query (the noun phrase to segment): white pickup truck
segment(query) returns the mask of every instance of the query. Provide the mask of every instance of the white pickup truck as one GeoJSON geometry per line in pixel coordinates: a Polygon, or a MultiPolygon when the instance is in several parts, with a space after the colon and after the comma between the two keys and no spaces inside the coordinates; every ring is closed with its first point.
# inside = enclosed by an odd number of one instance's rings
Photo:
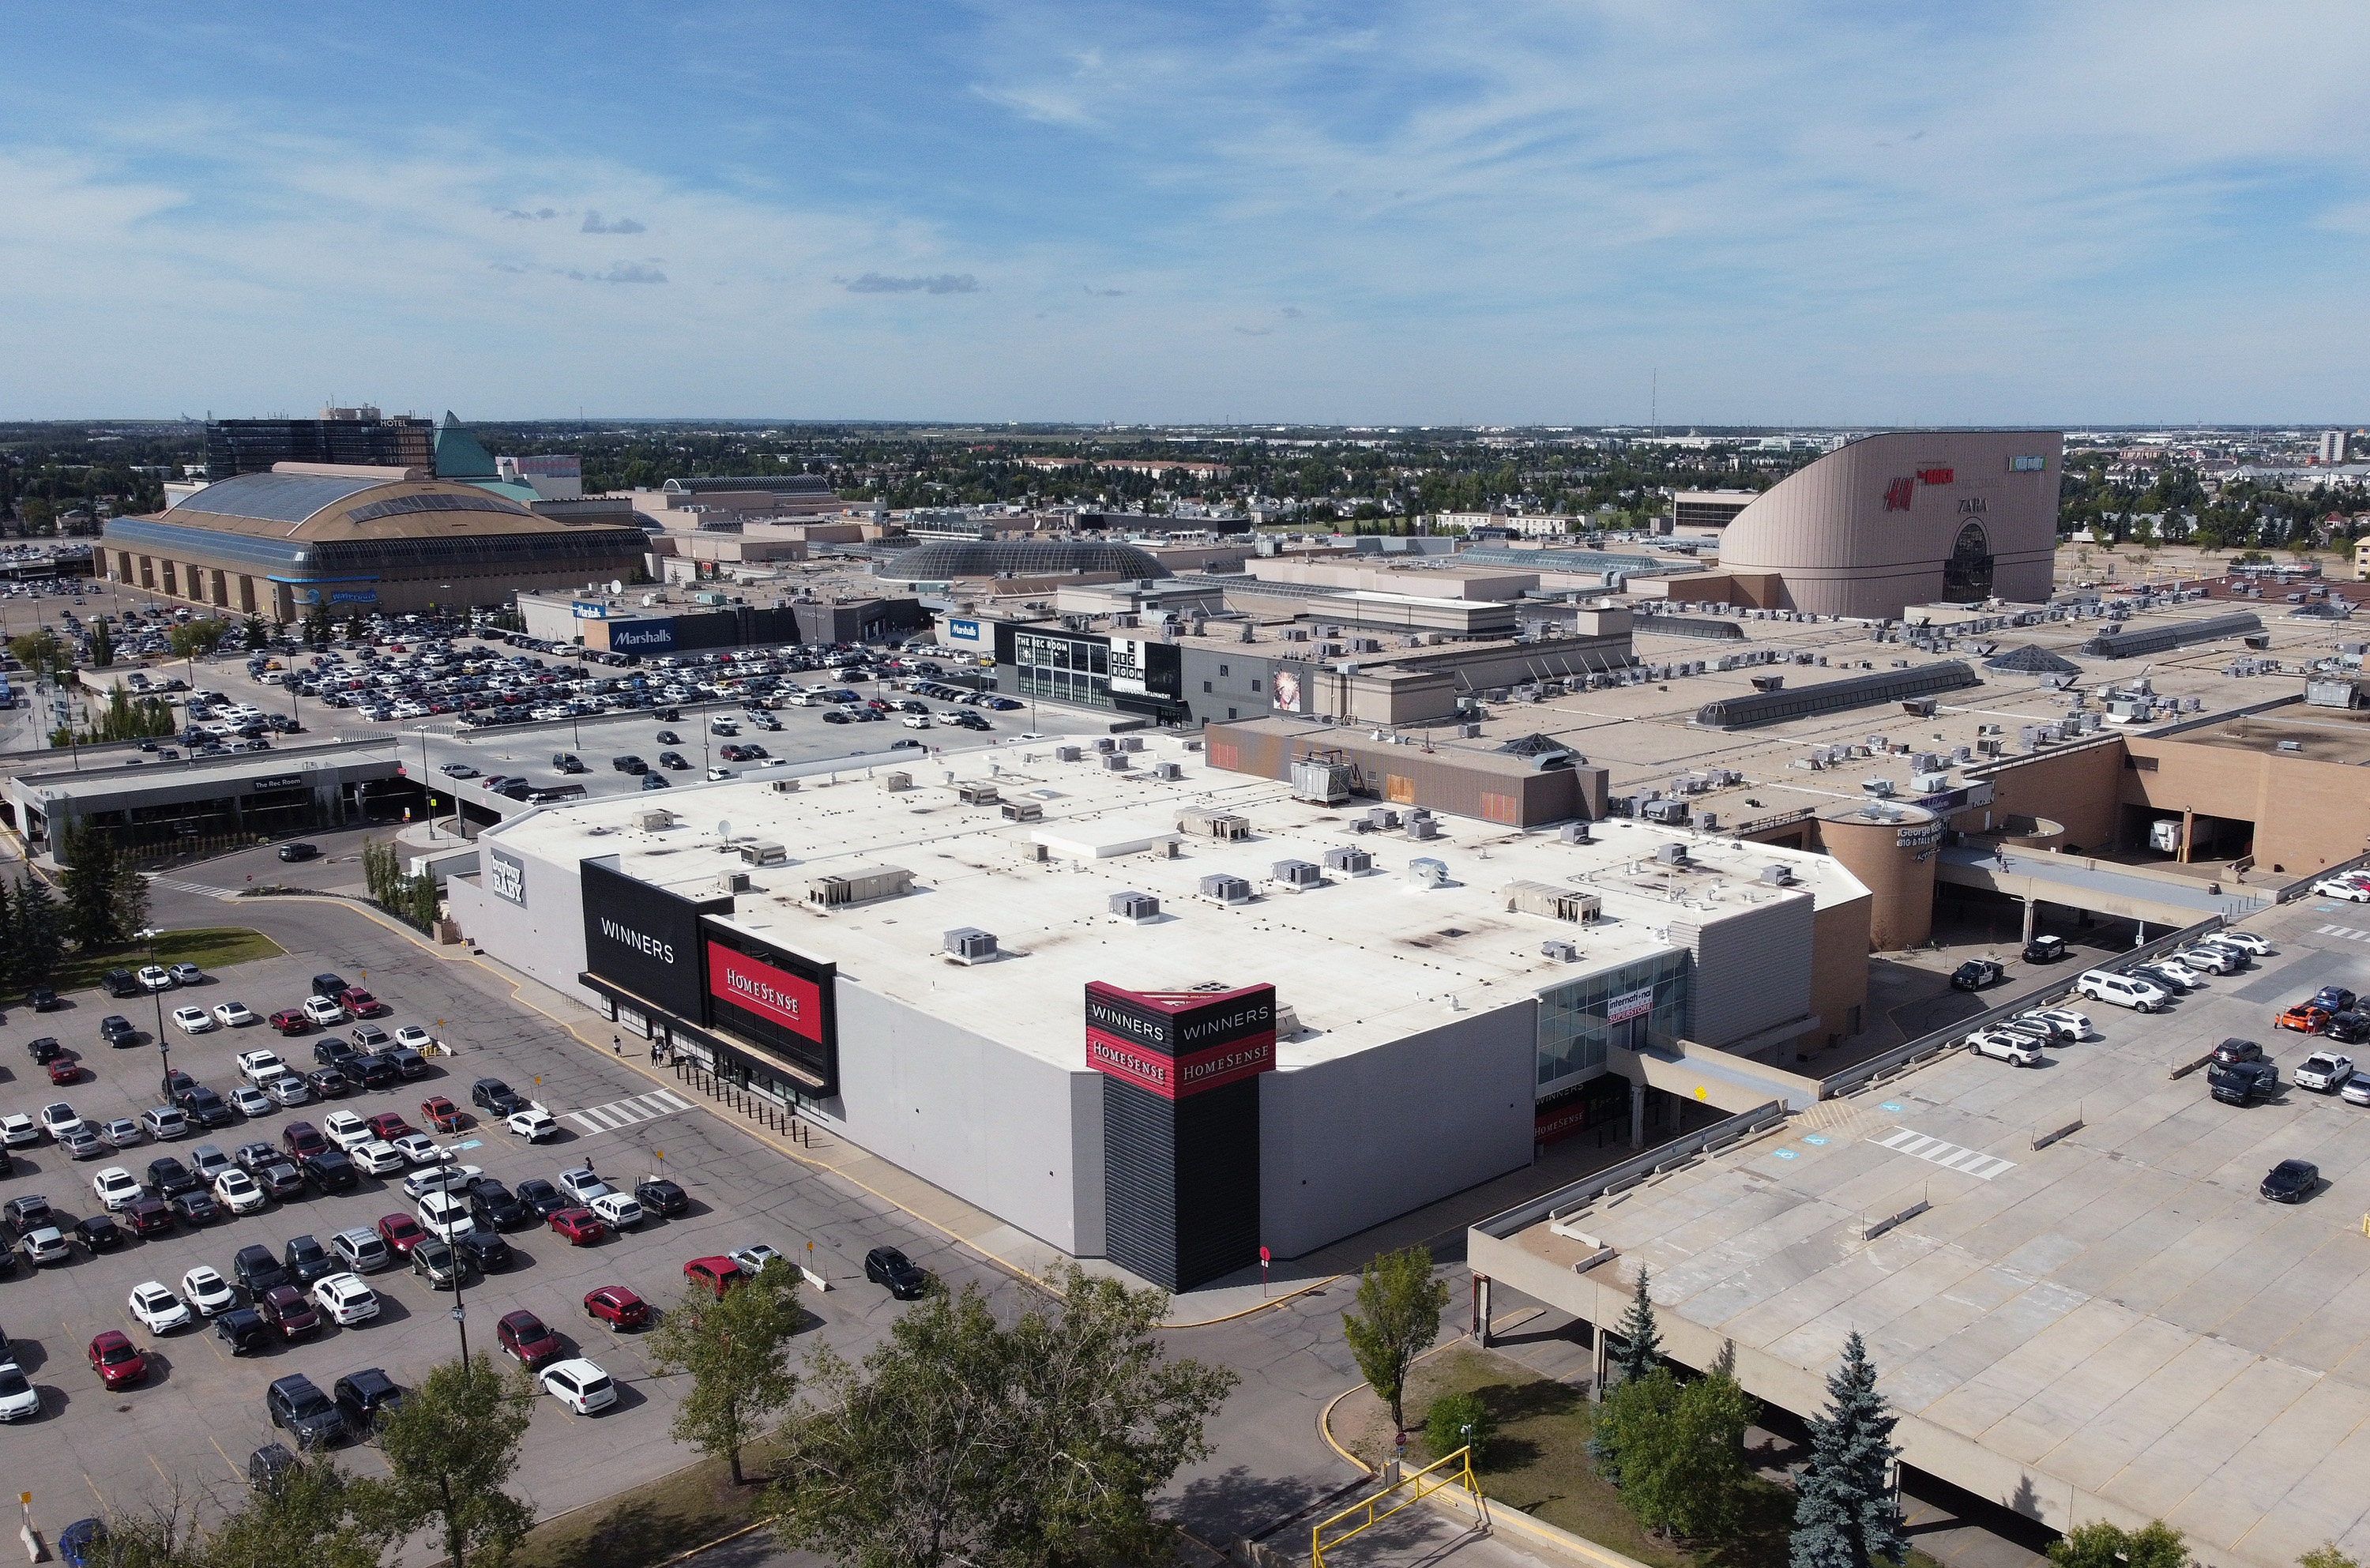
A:
{"type": "Polygon", "coordinates": [[[236,1064],[242,1079],[260,1089],[292,1071],[275,1051],[258,1050],[240,1054],[236,1058],[236,1064]]]}

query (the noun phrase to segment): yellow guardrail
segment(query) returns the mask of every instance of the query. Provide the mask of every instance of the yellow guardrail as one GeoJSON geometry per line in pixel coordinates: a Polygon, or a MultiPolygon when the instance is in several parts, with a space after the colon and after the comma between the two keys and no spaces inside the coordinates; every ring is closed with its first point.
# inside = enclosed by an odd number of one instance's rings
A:
{"type": "Polygon", "coordinates": [[[1455,1485],[1467,1491],[1484,1528],[1490,1523],[1487,1508],[1472,1468],[1469,1445],[1385,1487],[1382,1491],[1312,1527],[1312,1568],[1325,1568],[1327,1550],[1338,1547],[1432,1493],[1455,1485]],[[1360,1522],[1329,1539],[1326,1531],[1354,1517],[1360,1522]],[[1402,1490],[1408,1494],[1377,1513],[1377,1505],[1402,1490]]]}

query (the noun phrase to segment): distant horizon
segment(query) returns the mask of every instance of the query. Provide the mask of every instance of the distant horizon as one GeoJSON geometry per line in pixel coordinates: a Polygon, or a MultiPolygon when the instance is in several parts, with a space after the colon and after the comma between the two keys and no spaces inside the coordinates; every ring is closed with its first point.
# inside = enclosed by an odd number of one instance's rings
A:
{"type": "Polygon", "coordinates": [[[2302,0],[2272,17],[2195,0],[1945,8],[1503,0],[1489,5],[1214,0],[1191,20],[1137,0],[800,8],[744,0],[606,9],[557,27],[540,13],[429,2],[392,27],[358,27],[351,13],[227,0],[202,12],[33,6],[12,17],[12,86],[0,106],[0,267],[10,314],[0,420],[46,419],[62,409],[307,409],[374,392],[381,406],[533,409],[719,406],[780,409],[765,422],[1002,426],[1021,408],[1063,425],[1516,427],[2181,428],[2211,406],[2246,428],[2290,427],[2298,406],[2359,395],[2370,320],[2345,306],[2370,270],[2370,186],[2354,63],[2370,53],[2370,7],[2302,0]]]}
{"type": "MultiPolygon", "coordinates": [[[[2370,430],[2370,423],[2345,421],[2016,421],[1979,424],[1759,422],[1648,426],[1625,423],[1577,423],[1563,421],[1521,423],[1254,421],[1233,425],[1202,421],[1132,421],[1122,424],[1053,420],[988,421],[961,419],[741,415],[639,415],[588,413],[582,415],[466,416],[462,421],[472,428],[530,425],[637,426],[777,429],[787,428],[1039,432],[1078,434],[1194,431],[1241,436],[1294,432],[1333,432],[1362,434],[1433,434],[1460,432],[1595,435],[1642,435],[1651,439],[1701,437],[1979,431],[2044,431],[2066,433],[2296,433],[2370,430]]],[[[21,416],[0,419],[0,425],[199,427],[221,420],[313,420],[321,415],[310,414],[21,416]]],[[[413,410],[378,407],[385,417],[436,418],[413,410]]]]}

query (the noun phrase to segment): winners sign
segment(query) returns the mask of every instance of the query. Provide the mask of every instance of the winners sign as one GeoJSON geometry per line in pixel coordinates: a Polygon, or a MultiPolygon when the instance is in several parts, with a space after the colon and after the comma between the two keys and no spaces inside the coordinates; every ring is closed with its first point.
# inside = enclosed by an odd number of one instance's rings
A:
{"type": "Polygon", "coordinates": [[[1174,1101],[1272,1069],[1275,1064],[1275,1001],[1272,985],[1260,985],[1225,992],[1136,993],[1096,981],[1086,987],[1087,1046],[1089,1065],[1100,1072],[1174,1101]]]}

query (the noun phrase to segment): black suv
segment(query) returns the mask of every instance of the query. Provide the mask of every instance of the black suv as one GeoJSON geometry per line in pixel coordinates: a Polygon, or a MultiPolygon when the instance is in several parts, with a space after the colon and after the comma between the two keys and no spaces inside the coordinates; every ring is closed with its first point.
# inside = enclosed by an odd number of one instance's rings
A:
{"type": "Polygon", "coordinates": [[[292,1238],[284,1244],[282,1262],[300,1287],[308,1287],[319,1279],[342,1269],[343,1265],[333,1254],[308,1233],[292,1238]]]}
{"type": "Polygon", "coordinates": [[[139,1030],[121,1015],[109,1015],[100,1021],[99,1032],[102,1042],[110,1048],[120,1048],[136,1044],[139,1039],[139,1030]]]}
{"type": "Polygon", "coordinates": [[[267,1245],[251,1244],[240,1249],[234,1257],[233,1275],[236,1282],[247,1291],[251,1298],[259,1299],[268,1289],[292,1283],[287,1270],[267,1245]]]}
{"type": "Polygon", "coordinates": [[[406,1391],[382,1369],[374,1367],[354,1372],[338,1379],[333,1387],[333,1398],[350,1433],[360,1439],[375,1432],[401,1403],[406,1391]]]}
{"type": "Polygon", "coordinates": [[[301,1373],[274,1380],[267,1389],[267,1410],[273,1425],[288,1430],[301,1449],[329,1446],[346,1430],[346,1418],[335,1402],[301,1373]]]}
{"type": "Polygon", "coordinates": [[[688,1206],[687,1194],[680,1185],[671,1180],[650,1175],[636,1182],[633,1191],[635,1199],[646,1211],[671,1217],[685,1214],[688,1206]]]}
{"type": "Polygon", "coordinates": [[[497,1231],[519,1228],[535,1221],[534,1212],[496,1178],[481,1177],[472,1182],[467,1191],[469,1207],[472,1217],[488,1229],[497,1231]]]}
{"type": "Polygon", "coordinates": [[[637,755],[627,754],[611,758],[614,770],[628,774],[639,775],[648,772],[648,764],[637,755]]]}
{"type": "Polygon", "coordinates": [[[45,986],[36,986],[29,989],[27,996],[29,1004],[37,1012],[54,1010],[60,1005],[57,992],[52,987],[45,986]]]}
{"type": "Polygon", "coordinates": [[[100,983],[102,989],[110,997],[121,998],[142,995],[142,988],[131,970],[118,967],[104,973],[100,983]]]}
{"type": "Polygon", "coordinates": [[[176,1158],[165,1157],[152,1161],[147,1168],[147,1185],[159,1198],[171,1199],[197,1190],[203,1184],[201,1180],[176,1158]]]}
{"type": "Polygon", "coordinates": [[[550,767],[564,775],[570,775],[588,771],[585,764],[573,753],[561,752],[553,754],[550,767]]]}
{"type": "Polygon", "coordinates": [[[891,1247],[880,1247],[868,1251],[865,1261],[866,1278],[887,1287],[895,1299],[917,1298],[927,1288],[929,1277],[926,1271],[910,1262],[900,1250],[891,1247]]]}
{"type": "Polygon", "coordinates": [[[299,1162],[303,1178],[324,1193],[340,1193],[353,1191],[358,1183],[358,1171],[350,1157],[342,1151],[331,1148],[306,1156],[299,1162]]]}
{"type": "Polygon", "coordinates": [[[1952,974],[1950,982],[1953,988],[1973,991],[1996,983],[2004,976],[2004,969],[1998,963],[1991,960],[1973,960],[1962,964],[1952,974]]]}
{"type": "Polygon", "coordinates": [[[505,1116],[528,1108],[528,1102],[497,1078],[486,1078],[476,1080],[471,1090],[472,1104],[497,1116],[505,1116]]]}
{"type": "Polygon", "coordinates": [[[2268,1099],[2280,1089],[2276,1064],[2267,1060],[2257,1059],[2230,1063],[2216,1062],[2208,1068],[2208,1081],[2213,1099],[2223,1102],[2243,1106],[2256,1101],[2268,1099]]]}
{"type": "Polygon", "coordinates": [[[2258,1042],[2234,1037],[2226,1037],[2212,1054],[2215,1061],[2225,1064],[2234,1064],[2261,1060],[2264,1055],[2262,1046],[2258,1042]]]}
{"type": "Polygon", "coordinates": [[[28,1043],[28,1050],[33,1063],[38,1066],[46,1066],[52,1061],[68,1053],[55,1037],[39,1037],[28,1043]]]}
{"type": "Polygon", "coordinates": [[[400,1075],[398,1065],[391,1054],[384,1051],[347,1058],[339,1064],[344,1072],[368,1089],[379,1089],[388,1087],[397,1081],[400,1075]]]}
{"type": "Polygon", "coordinates": [[[194,1084],[175,1091],[174,1101],[191,1120],[205,1127],[217,1128],[232,1124],[234,1113],[229,1105],[212,1089],[201,1084],[194,1084]]]}

